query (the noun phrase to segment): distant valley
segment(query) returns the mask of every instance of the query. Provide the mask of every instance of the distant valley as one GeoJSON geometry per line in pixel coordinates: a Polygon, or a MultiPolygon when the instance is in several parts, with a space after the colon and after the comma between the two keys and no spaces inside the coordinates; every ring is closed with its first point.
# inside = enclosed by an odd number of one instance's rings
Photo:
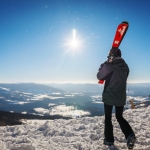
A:
{"type": "MultiPolygon", "coordinates": [[[[103,115],[103,106],[102,99],[101,95],[103,90],[103,85],[93,84],[46,84],[26,83],[16,83],[12,84],[0,84],[0,110],[25,114],[30,114],[44,116],[54,115],[58,115],[70,117],[85,116],[98,116],[103,115]]],[[[139,102],[145,100],[149,100],[150,90],[150,83],[145,83],[141,84],[127,84],[127,104],[126,108],[130,108],[128,100],[133,99],[139,102]]]]}

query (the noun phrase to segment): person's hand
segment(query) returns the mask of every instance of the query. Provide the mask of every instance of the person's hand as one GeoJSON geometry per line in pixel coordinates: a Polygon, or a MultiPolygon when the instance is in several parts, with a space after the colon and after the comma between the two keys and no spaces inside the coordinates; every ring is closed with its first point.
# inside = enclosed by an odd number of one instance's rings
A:
{"type": "Polygon", "coordinates": [[[104,64],[106,64],[108,62],[106,61],[100,65],[99,71],[103,68],[104,64]]]}

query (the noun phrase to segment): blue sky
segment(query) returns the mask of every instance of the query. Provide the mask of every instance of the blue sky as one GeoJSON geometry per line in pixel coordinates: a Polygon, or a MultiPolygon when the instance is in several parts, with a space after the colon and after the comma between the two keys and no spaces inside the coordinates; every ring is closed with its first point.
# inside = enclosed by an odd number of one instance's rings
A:
{"type": "Polygon", "coordinates": [[[150,63],[150,9],[149,11],[150,4],[150,0],[68,0],[0,0],[0,21],[1,19],[0,28],[0,67],[1,71],[0,76],[0,83],[29,82],[48,83],[55,82],[62,83],[66,82],[73,83],[97,83],[96,75],[100,64],[106,61],[108,52],[110,50],[118,24],[124,21],[129,21],[129,28],[125,37],[120,46],[122,53],[122,57],[124,58],[130,69],[130,74],[127,82],[150,82],[150,71],[149,67],[150,63]],[[75,49],[69,45],[73,38],[73,29],[77,32],[75,36],[78,41],[79,46],[75,49]]]}

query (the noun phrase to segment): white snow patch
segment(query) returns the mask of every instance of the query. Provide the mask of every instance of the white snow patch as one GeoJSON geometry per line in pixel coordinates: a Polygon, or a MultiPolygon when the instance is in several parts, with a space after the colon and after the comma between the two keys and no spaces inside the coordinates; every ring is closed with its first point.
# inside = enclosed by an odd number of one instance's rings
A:
{"type": "Polygon", "coordinates": [[[10,91],[10,89],[1,87],[0,88],[1,89],[6,91],[10,91]]]}
{"type": "Polygon", "coordinates": [[[51,96],[44,94],[41,94],[37,95],[33,95],[35,96],[31,99],[29,100],[43,100],[44,98],[55,99],[59,99],[64,98],[66,97],[58,96],[51,96]]]}
{"type": "Polygon", "coordinates": [[[50,106],[54,106],[58,104],[50,103],[48,105],[50,108],[50,106]]]}
{"type": "MultiPolygon", "coordinates": [[[[62,119],[50,120],[28,120],[26,125],[22,125],[10,126],[0,127],[0,149],[3,150],[108,150],[108,146],[103,145],[104,134],[103,136],[104,128],[104,115],[99,117],[86,117],[75,119],[66,120],[62,119]]],[[[130,109],[125,111],[124,114],[125,119],[127,120],[133,129],[136,135],[137,139],[134,150],[150,150],[150,106],[145,108],[132,110],[130,109]]],[[[114,128],[114,132],[115,144],[119,150],[127,150],[126,142],[125,138],[115,117],[115,114],[112,115],[112,120],[114,128]]]]}
{"type": "Polygon", "coordinates": [[[87,111],[79,110],[77,110],[73,107],[75,106],[58,105],[60,106],[55,106],[51,108],[50,109],[50,115],[59,115],[69,117],[74,117],[72,118],[76,117],[79,117],[89,115],[91,114],[87,111]]]}
{"type": "Polygon", "coordinates": [[[61,99],[66,97],[53,97],[51,96],[48,98],[53,99],[61,99]]]}
{"type": "Polygon", "coordinates": [[[27,114],[27,112],[22,112],[22,114],[27,114]]]}
{"type": "Polygon", "coordinates": [[[40,108],[34,108],[35,111],[41,114],[49,114],[49,110],[48,109],[40,108]]]}
{"type": "Polygon", "coordinates": [[[27,103],[31,103],[30,102],[18,101],[20,102],[16,102],[13,104],[18,104],[23,105],[27,103]]]}
{"type": "Polygon", "coordinates": [[[103,103],[102,104],[104,103],[100,101],[92,101],[92,103],[101,103],[99,104],[103,103]]]}
{"type": "Polygon", "coordinates": [[[74,97],[73,93],[72,95],[68,94],[64,95],[66,97],[74,97]]]}
{"type": "Polygon", "coordinates": [[[59,92],[55,93],[57,92],[53,92],[52,95],[60,95],[62,93],[59,92]]]}

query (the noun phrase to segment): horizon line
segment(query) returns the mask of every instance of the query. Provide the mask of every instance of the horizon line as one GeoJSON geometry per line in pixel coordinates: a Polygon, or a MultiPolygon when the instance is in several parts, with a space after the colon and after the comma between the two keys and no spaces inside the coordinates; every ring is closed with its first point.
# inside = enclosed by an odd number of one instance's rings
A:
{"type": "MultiPolygon", "coordinates": [[[[29,83],[40,84],[98,84],[98,82],[94,83],[96,82],[0,82],[0,84],[25,84],[29,83]]],[[[150,84],[150,82],[127,82],[127,84],[150,84]]],[[[103,85],[105,84],[101,84],[99,85],[103,85]]]]}

